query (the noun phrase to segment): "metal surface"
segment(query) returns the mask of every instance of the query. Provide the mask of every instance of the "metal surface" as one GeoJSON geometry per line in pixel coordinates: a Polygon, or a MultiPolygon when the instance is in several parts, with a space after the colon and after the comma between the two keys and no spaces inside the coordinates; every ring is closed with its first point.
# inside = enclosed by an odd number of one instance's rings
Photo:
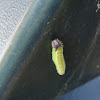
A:
{"type": "Polygon", "coordinates": [[[11,44],[8,49],[1,63],[0,68],[0,82],[1,86],[0,93],[2,97],[2,100],[50,100],[55,99],[63,93],[68,92],[74,88],[86,82],[91,79],[100,74],[100,70],[98,70],[99,66],[99,53],[99,32],[100,34],[99,25],[99,12],[96,12],[97,5],[97,2],[93,0],[81,0],[83,1],[77,0],[69,0],[71,1],[63,0],[56,0],[58,1],[50,0],[43,0],[40,2],[41,0],[37,0],[32,2],[28,8],[28,9],[24,18],[17,29],[16,33],[11,42],[11,44]],[[66,64],[67,62],[66,74],[62,77],[57,74],[56,70],[51,58],[51,36],[53,40],[53,38],[57,37],[63,42],[64,46],[64,53],[66,64]],[[92,65],[95,64],[96,66],[92,65]]]}
{"type": "Polygon", "coordinates": [[[63,95],[64,96],[58,97],[60,98],[56,100],[99,100],[100,98],[100,76],[98,77],[97,77],[91,81],[90,81],[83,85],[75,89],[67,94],[63,95]]]}
{"type": "MultiPolygon", "coordinates": [[[[0,66],[0,97],[7,92],[8,87],[9,89],[9,84],[13,79],[13,77],[20,69],[23,64],[28,56],[29,54],[30,56],[31,51],[33,52],[35,48],[35,45],[37,41],[43,33],[43,31],[48,24],[51,19],[53,16],[57,8],[61,2],[62,0],[55,1],[51,0],[33,0],[29,4],[22,18],[22,19],[16,28],[15,33],[11,39],[10,40],[8,48],[6,51],[6,53],[1,61],[0,66]]],[[[38,66],[36,66],[32,65],[33,69],[38,66]]],[[[10,87],[9,91],[13,90],[10,87]]],[[[34,53],[34,58],[36,54],[37,55],[38,54],[34,53]]],[[[30,84],[31,84],[31,82],[27,82],[30,84]]],[[[26,68],[24,67],[22,67],[22,68],[26,68]]],[[[32,86],[34,85],[35,87],[34,83],[32,86]]],[[[37,75],[36,73],[35,76],[37,75]]],[[[26,82],[25,84],[27,84],[26,82]]],[[[26,92],[28,92],[27,90],[26,92]]],[[[16,99],[18,99],[17,97],[16,99]]],[[[16,81],[16,78],[15,79],[16,81]]]]}

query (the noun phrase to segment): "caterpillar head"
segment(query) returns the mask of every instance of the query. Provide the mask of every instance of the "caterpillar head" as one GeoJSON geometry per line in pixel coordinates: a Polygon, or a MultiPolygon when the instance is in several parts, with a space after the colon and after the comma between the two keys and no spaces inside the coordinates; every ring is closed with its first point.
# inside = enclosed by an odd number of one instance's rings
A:
{"type": "Polygon", "coordinates": [[[57,39],[56,39],[52,41],[52,48],[55,48],[55,52],[59,47],[63,47],[63,45],[62,41],[61,41],[57,39]]]}

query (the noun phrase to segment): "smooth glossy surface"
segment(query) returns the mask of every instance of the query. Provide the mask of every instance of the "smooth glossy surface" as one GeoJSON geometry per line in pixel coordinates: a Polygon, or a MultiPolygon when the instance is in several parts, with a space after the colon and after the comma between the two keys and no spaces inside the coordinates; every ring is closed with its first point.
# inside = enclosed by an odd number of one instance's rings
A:
{"type": "Polygon", "coordinates": [[[59,96],[63,93],[68,92],[74,88],[77,87],[95,77],[100,74],[100,70],[98,70],[100,65],[99,60],[100,62],[99,52],[100,46],[99,37],[100,27],[99,29],[100,22],[99,24],[100,13],[96,12],[97,2],[93,0],[81,0],[83,1],[77,0],[69,0],[71,1],[63,0],[65,1],[59,0],[56,1],[52,0],[43,0],[40,2],[41,0],[36,0],[30,6],[22,22],[16,32],[16,35],[4,58],[1,66],[2,68],[0,74],[0,82],[2,82],[1,90],[3,98],[3,100],[42,100],[50,100],[54,99],[59,96]],[[51,41],[50,36],[51,34],[56,36],[63,42],[64,46],[64,50],[65,62],[67,62],[67,66],[66,68],[67,70],[65,75],[61,77],[56,72],[54,65],[52,61],[51,52],[51,41]]]}
{"type": "Polygon", "coordinates": [[[29,53],[33,50],[38,39],[40,40],[40,37],[42,33],[43,35],[43,31],[47,25],[47,24],[53,16],[57,8],[62,0],[55,1],[51,0],[35,0],[31,0],[31,1],[28,6],[22,18],[22,19],[19,24],[16,28],[15,33],[11,40],[10,39],[10,44],[8,48],[7,49],[6,53],[1,61],[0,66],[0,98],[3,95],[9,85],[9,83],[13,78],[13,77],[17,72],[20,68],[21,66],[25,61],[28,55],[30,55],[29,53]]]}
{"type": "Polygon", "coordinates": [[[98,77],[97,77],[91,81],[90,81],[83,85],[75,89],[67,94],[64,95],[58,98],[57,100],[99,100],[100,98],[100,76],[98,77]]]}

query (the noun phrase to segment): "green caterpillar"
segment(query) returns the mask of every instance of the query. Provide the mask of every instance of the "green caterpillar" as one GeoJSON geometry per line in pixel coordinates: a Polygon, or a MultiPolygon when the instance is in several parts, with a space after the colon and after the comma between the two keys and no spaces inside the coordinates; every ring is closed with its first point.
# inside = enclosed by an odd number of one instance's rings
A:
{"type": "Polygon", "coordinates": [[[52,59],[56,67],[57,72],[59,75],[63,75],[65,72],[66,66],[64,57],[63,52],[63,45],[61,41],[57,39],[56,39],[52,41],[52,59]]]}

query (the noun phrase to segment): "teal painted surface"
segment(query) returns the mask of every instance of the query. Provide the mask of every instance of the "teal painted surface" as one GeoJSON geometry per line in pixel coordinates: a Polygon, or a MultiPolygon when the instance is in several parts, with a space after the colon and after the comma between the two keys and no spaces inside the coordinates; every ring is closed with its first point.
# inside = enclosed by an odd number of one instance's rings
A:
{"type": "Polygon", "coordinates": [[[20,23],[19,27],[17,28],[14,36],[3,59],[0,66],[0,96],[7,87],[6,86],[10,81],[13,76],[17,71],[18,70],[20,65],[24,62],[31,50],[33,50],[35,45],[37,41],[43,33],[43,31],[47,25],[47,24],[52,18],[57,8],[61,2],[62,0],[55,1],[53,0],[33,0],[35,1],[31,1],[27,8],[25,12],[25,15],[23,15],[23,18],[20,23]]]}
{"type": "Polygon", "coordinates": [[[58,98],[57,100],[99,100],[100,98],[100,76],[99,76],[94,79],[81,86],[66,94],[58,98]]]}
{"type": "MultiPolygon", "coordinates": [[[[24,22],[26,23],[21,24],[20,31],[15,32],[17,33],[17,34],[13,44],[12,49],[9,49],[8,55],[14,55],[12,56],[6,56],[11,58],[8,60],[10,61],[6,62],[7,66],[10,62],[10,64],[15,67],[7,67],[3,66],[2,68],[4,68],[5,67],[5,72],[9,72],[1,75],[12,75],[10,76],[6,76],[11,80],[7,83],[6,81],[7,88],[5,92],[3,97],[7,100],[29,100],[42,100],[51,100],[59,96],[63,93],[67,92],[80,85],[83,84],[93,78],[100,74],[100,72],[96,66],[100,64],[99,61],[99,53],[100,49],[99,42],[99,21],[99,13],[96,13],[96,1],[92,0],[82,0],[84,1],[76,0],[77,1],[69,0],[71,1],[64,0],[64,1],[59,7],[58,3],[57,5],[59,8],[56,13],[55,12],[53,19],[48,16],[44,16],[49,14],[52,16],[54,15],[49,13],[53,11],[55,11],[56,7],[50,7],[54,10],[49,9],[43,12],[47,13],[43,15],[41,6],[38,6],[40,10],[39,11],[35,9],[33,10],[38,12],[36,17],[34,13],[33,16],[29,17],[31,13],[28,12],[27,16],[24,17],[31,21],[30,22],[26,20],[24,22]],[[50,34],[57,34],[57,37],[63,42],[64,46],[64,55],[66,63],[66,72],[61,78],[57,73],[55,67],[52,61],[51,54],[51,45],[50,34]],[[38,19],[36,18],[41,19],[41,20],[35,20],[33,19],[38,19]],[[40,22],[42,19],[44,23],[40,22]],[[39,13],[42,16],[38,16],[39,13]],[[24,33],[21,36],[20,33],[24,33]],[[15,56],[17,52],[18,56],[15,56]],[[50,21],[47,20],[50,18],[50,21]],[[27,35],[30,34],[30,36],[27,35]],[[36,36],[36,38],[33,37],[36,36]],[[33,21],[34,23],[31,22],[33,21]],[[36,29],[33,28],[35,27],[36,29]],[[29,34],[24,34],[27,33],[29,34]],[[9,73],[12,72],[14,73],[9,73]]],[[[8,59],[6,58],[2,60],[6,61],[8,59]]],[[[45,3],[48,5],[47,0],[45,3]]],[[[43,6],[43,8],[47,7],[48,6],[43,6]]],[[[2,80],[5,79],[2,76],[2,80]]],[[[33,11],[32,9],[28,11],[33,11]]],[[[39,2],[37,3],[34,4],[39,4],[39,2]]],[[[45,5],[44,2],[43,5],[45,5]]]]}

